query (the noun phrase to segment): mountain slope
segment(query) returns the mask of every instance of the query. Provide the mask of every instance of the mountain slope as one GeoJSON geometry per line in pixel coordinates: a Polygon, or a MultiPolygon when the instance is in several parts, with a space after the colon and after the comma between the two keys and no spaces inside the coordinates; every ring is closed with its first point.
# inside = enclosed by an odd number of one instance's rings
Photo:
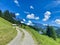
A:
{"type": "Polygon", "coordinates": [[[15,37],[17,33],[15,29],[16,28],[13,28],[12,24],[4,19],[0,17],[0,45],[5,45],[15,37]]]}

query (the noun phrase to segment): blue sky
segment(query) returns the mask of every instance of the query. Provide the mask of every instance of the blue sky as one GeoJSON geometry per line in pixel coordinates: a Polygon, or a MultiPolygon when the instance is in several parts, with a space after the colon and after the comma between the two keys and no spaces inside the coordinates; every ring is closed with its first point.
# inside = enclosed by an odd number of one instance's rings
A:
{"type": "Polygon", "coordinates": [[[31,24],[33,23],[31,22],[40,23],[44,25],[50,24],[51,25],[59,26],[60,28],[60,1],[58,0],[0,0],[0,10],[5,11],[5,10],[9,10],[11,12],[15,13],[15,15],[16,15],[18,19],[22,19],[23,20],[22,23],[24,22],[28,24],[28,25],[31,24]]]}

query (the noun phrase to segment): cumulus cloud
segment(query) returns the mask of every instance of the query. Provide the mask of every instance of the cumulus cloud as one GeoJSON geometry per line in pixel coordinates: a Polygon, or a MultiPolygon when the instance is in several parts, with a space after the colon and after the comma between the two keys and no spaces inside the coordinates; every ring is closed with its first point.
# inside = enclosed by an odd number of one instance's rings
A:
{"type": "Polygon", "coordinates": [[[37,20],[40,18],[38,17],[34,18],[37,20]]]}
{"type": "Polygon", "coordinates": [[[21,23],[23,23],[27,20],[24,19],[22,19],[21,23]]]}
{"type": "Polygon", "coordinates": [[[55,23],[60,24],[60,19],[56,19],[55,22],[55,23]]]}
{"type": "Polygon", "coordinates": [[[24,23],[22,20],[21,23],[24,23]]]}
{"type": "Polygon", "coordinates": [[[30,23],[27,23],[27,25],[30,25],[30,23]]]}
{"type": "Polygon", "coordinates": [[[32,23],[33,22],[29,20],[28,23],[32,23]]]}
{"type": "Polygon", "coordinates": [[[32,14],[28,14],[27,17],[29,19],[34,19],[38,20],[39,18],[40,17],[36,17],[35,14],[31,13],[32,14]]]}
{"type": "Polygon", "coordinates": [[[34,9],[34,8],[31,4],[30,9],[34,9]]]}
{"type": "Polygon", "coordinates": [[[44,14],[44,18],[43,21],[47,21],[50,17],[51,13],[50,11],[46,11],[44,14]]]}
{"type": "Polygon", "coordinates": [[[29,14],[28,13],[27,18],[32,19],[34,19],[34,17],[35,19],[34,14],[29,14]]]}
{"type": "Polygon", "coordinates": [[[14,0],[14,3],[18,5],[16,6],[19,6],[19,4],[18,0],[14,0]]]}
{"type": "Polygon", "coordinates": [[[33,25],[32,21],[29,20],[28,23],[25,24],[29,25],[33,25]]]}
{"type": "Polygon", "coordinates": [[[33,23],[29,20],[27,24],[27,25],[31,25],[33,23]]]}
{"type": "Polygon", "coordinates": [[[19,13],[15,13],[16,16],[21,15],[19,13]]]}
{"type": "Polygon", "coordinates": [[[26,21],[24,18],[23,21],[26,21]]]}

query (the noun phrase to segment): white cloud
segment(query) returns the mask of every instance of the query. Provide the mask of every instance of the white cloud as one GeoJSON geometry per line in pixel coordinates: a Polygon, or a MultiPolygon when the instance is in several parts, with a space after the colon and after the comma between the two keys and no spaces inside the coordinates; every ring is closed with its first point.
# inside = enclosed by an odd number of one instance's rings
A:
{"type": "Polygon", "coordinates": [[[50,17],[51,13],[50,11],[46,11],[44,14],[44,18],[43,21],[47,21],[50,17]]]}
{"type": "Polygon", "coordinates": [[[15,13],[16,16],[21,15],[19,13],[15,13]]]}
{"type": "Polygon", "coordinates": [[[29,20],[28,23],[32,23],[33,22],[29,20]]]}
{"type": "Polygon", "coordinates": [[[55,22],[55,23],[60,24],[60,19],[56,19],[55,22]]]}
{"type": "Polygon", "coordinates": [[[37,20],[40,18],[38,17],[34,18],[37,20]]]}
{"type": "Polygon", "coordinates": [[[16,5],[19,6],[19,4],[18,0],[14,0],[14,3],[18,4],[16,5]]]}
{"type": "Polygon", "coordinates": [[[23,22],[27,20],[24,19],[20,22],[23,23],[25,23],[23,22]]]}
{"type": "Polygon", "coordinates": [[[32,23],[33,22],[29,20],[27,24],[27,25],[31,25],[32,23]]]}
{"type": "Polygon", "coordinates": [[[29,19],[34,19],[38,20],[39,18],[40,17],[36,17],[35,14],[31,13],[32,14],[28,14],[27,17],[29,19]]]}
{"type": "Polygon", "coordinates": [[[25,24],[29,25],[33,25],[32,21],[29,20],[28,23],[25,24]]]}
{"type": "Polygon", "coordinates": [[[24,23],[22,20],[21,23],[24,23]]]}
{"type": "Polygon", "coordinates": [[[31,4],[30,9],[34,9],[34,8],[31,4]]]}
{"type": "Polygon", "coordinates": [[[30,23],[27,23],[27,25],[30,25],[30,23]]]}
{"type": "Polygon", "coordinates": [[[34,19],[34,17],[35,19],[34,14],[29,14],[28,13],[27,18],[32,19],[34,19]]]}
{"type": "Polygon", "coordinates": [[[26,21],[24,18],[23,21],[26,21]]]}

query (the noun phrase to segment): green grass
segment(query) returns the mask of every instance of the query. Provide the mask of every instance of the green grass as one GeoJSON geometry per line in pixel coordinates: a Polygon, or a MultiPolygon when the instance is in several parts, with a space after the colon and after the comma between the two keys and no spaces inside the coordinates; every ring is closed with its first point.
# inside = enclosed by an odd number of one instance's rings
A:
{"type": "Polygon", "coordinates": [[[59,44],[60,42],[60,38],[57,38],[56,42],[57,41],[59,44]]]}
{"type": "Polygon", "coordinates": [[[59,43],[54,40],[53,39],[48,37],[49,36],[42,35],[41,36],[38,32],[31,28],[27,26],[25,26],[25,28],[28,32],[32,34],[32,36],[37,43],[38,41],[37,45],[59,45],[59,43]]]}
{"type": "Polygon", "coordinates": [[[9,42],[16,36],[17,32],[15,29],[16,28],[13,28],[11,23],[7,21],[0,17],[0,45],[5,45],[9,42]]]}

